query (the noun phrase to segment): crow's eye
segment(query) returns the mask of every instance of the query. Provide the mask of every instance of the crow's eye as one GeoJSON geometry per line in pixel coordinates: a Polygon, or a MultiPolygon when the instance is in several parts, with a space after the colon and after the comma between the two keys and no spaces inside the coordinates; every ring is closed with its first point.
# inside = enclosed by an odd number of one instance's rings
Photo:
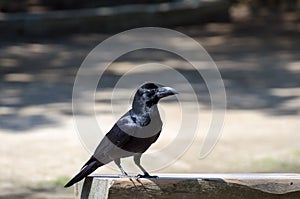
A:
{"type": "Polygon", "coordinates": [[[147,94],[149,96],[153,96],[155,94],[155,90],[149,90],[147,94]]]}
{"type": "Polygon", "coordinates": [[[143,96],[148,98],[152,98],[155,94],[155,90],[148,90],[144,92],[143,96]]]}

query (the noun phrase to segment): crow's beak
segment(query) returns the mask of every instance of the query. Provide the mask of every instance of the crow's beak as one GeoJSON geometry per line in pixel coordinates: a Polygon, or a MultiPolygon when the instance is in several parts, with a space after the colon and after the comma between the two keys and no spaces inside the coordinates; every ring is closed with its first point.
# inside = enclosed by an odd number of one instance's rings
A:
{"type": "Polygon", "coordinates": [[[158,89],[157,96],[159,99],[169,96],[174,95],[179,93],[174,89],[170,87],[161,87],[159,88],[158,89]]]}

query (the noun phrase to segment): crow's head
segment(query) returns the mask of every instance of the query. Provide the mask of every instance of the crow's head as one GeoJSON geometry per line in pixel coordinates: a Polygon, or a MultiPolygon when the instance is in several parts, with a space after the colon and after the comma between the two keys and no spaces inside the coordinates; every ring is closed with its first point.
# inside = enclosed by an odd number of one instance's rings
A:
{"type": "Polygon", "coordinates": [[[170,87],[166,87],[156,83],[146,82],[139,87],[135,95],[133,104],[134,103],[142,105],[143,104],[144,104],[148,106],[151,106],[158,103],[159,100],[165,97],[177,94],[179,93],[174,89],[170,87]]]}

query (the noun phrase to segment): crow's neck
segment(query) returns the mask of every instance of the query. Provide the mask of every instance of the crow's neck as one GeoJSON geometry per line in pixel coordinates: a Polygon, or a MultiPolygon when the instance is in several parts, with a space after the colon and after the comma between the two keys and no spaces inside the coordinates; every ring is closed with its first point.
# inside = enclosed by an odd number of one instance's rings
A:
{"type": "Polygon", "coordinates": [[[133,102],[131,112],[130,111],[131,116],[135,122],[141,124],[141,126],[144,126],[150,123],[151,119],[151,113],[156,112],[157,108],[157,104],[148,104],[142,101],[137,100],[133,100],[135,101],[133,102]]]}
{"type": "Polygon", "coordinates": [[[134,114],[140,116],[146,115],[150,114],[150,113],[152,106],[148,106],[144,103],[133,103],[132,108],[133,115],[134,114]]]}

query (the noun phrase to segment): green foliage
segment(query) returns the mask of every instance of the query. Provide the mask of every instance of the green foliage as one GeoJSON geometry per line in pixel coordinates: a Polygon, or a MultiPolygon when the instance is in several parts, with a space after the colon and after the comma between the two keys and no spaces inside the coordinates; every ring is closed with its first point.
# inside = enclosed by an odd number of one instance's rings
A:
{"type": "MultiPolygon", "coordinates": [[[[272,157],[266,157],[264,158],[263,158],[254,162],[254,167],[258,168],[260,170],[258,171],[267,172],[292,172],[290,173],[296,172],[300,172],[300,162],[281,159],[280,158],[276,159],[272,157]]],[[[296,155],[300,157],[300,152],[296,155]]]]}
{"type": "Polygon", "coordinates": [[[297,158],[300,158],[300,151],[295,151],[294,154],[297,158]]]}
{"type": "Polygon", "coordinates": [[[31,10],[30,8],[35,6],[44,8],[42,9],[45,10],[67,10],[72,9],[91,8],[105,6],[115,6],[129,4],[149,4],[167,2],[171,2],[175,0],[123,0],[119,1],[103,0],[38,0],[34,1],[26,0],[0,0],[0,12],[25,12],[31,10]]]}
{"type": "Polygon", "coordinates": [[[69,176],[61,176],[57,178],[51,183],[55,186],[58,187],[63,187],[66,183],[67,182],[71,179],[70,178],[69,176]]]}

